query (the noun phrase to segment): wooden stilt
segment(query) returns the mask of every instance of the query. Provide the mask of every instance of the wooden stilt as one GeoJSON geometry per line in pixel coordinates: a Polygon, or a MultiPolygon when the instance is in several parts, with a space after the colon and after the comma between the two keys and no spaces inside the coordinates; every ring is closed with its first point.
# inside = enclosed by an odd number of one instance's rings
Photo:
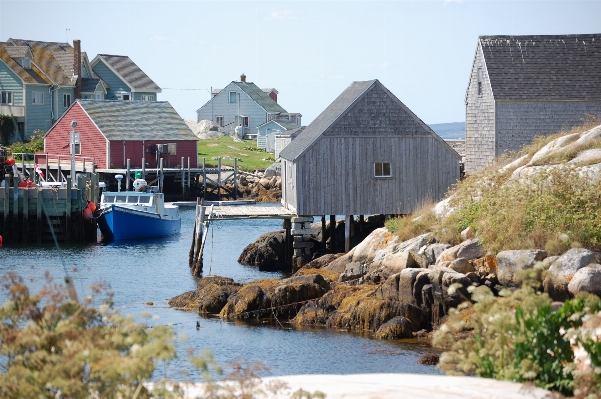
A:
{"type": "Polygon", "coordinates": [[[206,158],[203,157],[203,199],[206,199],[207,181],[206,174],[206,158]]]}
{"type": "Polygon", "coordinates": [[[21,190],[23,194],[23,219],[22,217],[23,223],[23,233],[22,242],[26,244],[29,242],[29,230],[30,232],[29,223],[29,194],[30,188],[22,188],[21,190]]]}
{"type": "Polygon", "coordinates": [[[285,239],[285,261],[286,265],[291,266],[292,264],[292,241],[291,228],[292,224],[290,219],[284,219],[285,239]]]}
{"type": "Polygon", "coordinates": [[[350,215],[346,215],[345,218],[345,253],[348,253],[350,250],[351,226],[351,220],[352,216],[350,215]]]}
{"type": "Polygon", "coordinates": [[[72,183],[74,175],[73,175],[68,178],[67,177],[66,196],[66,227],[64,232],[65,240],[68,244],[71,243],[71,211],[72,213],[71,204],[71,191],[72,183]]]}
{"type": "Polygon", "coordinates": [[[42,232],[43,226],[42,215],[43,203],[42,205],[43,198],[42,191],[36,188],[36,202],[37,206],[36,213],[36,242],[39,246],[42,241],[42,232]]]}
{"type": "Polygon", "coordinates": [[[324,214],[321,218],[322,235],[321,238],[322,248],[325,252],[326,248],[326,237],[325,239],[326,233],[326,218],[324,214]]]}
{"type": "Polygon", "coordinates": [[[142,160],[142,179],[146,179],[146,172],[145,168],[146,166],[145,161],[145,157],[143,157],[142,160]]]}
{"type": "Polygon", "coordinates": [[[184,157],[181,157],[181,176],[182,194],[182,201],[186,200],[185,199],[185,172],[184,157]]]}
{"type": "Polygon", "coordinates": [[[130,191],[130,159],[128,158],[126,162],[126,182],[125,189],[126,191],[130,191]]]}
{"type": "Polygon", "coordinates": [[[234,196],[234,200],[238,199],[237,198],[238,187],[237,178],[237,159],[238,158],[234,157],[234,196]]]}
{"type": "Polygon", "coordinates": [[[218,178],[217,176],[218,184],[218,200],[221,200],[221,157],[218,157],[218,178]]]}
{"type": "Polygon", "coordinates": [[[336,220],[335,215],[330,215],[330,249],[332,250],[336,248],[336,220]]]}

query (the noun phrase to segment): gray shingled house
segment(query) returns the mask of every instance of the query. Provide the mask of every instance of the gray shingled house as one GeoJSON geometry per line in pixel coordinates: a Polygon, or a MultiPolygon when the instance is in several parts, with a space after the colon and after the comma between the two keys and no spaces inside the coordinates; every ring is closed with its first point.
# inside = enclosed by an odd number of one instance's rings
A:
{"type": "Polygon", "coordinates": [[[484,167],[504,152],[518,150],[524,145],[530,143],[535,136],[552,134],[579,125],[592,116],[601,117],[601,34],[585,34],[579,35],[525,36],[479,36],[468,86],[465,97],[466,111],[466,173],[472,173],[484,167]]]}
{"type": "Polygon", "coordinates": [[[451,185],[459,179],[460,156],[393,94],[377,80],[353,82],[323,112],[280,152],[282,163],[282,204],[289,209],[295,210],[298,215],[312,216],[323,215],[409,214],[425,201],[440,199],[451,185]]]}

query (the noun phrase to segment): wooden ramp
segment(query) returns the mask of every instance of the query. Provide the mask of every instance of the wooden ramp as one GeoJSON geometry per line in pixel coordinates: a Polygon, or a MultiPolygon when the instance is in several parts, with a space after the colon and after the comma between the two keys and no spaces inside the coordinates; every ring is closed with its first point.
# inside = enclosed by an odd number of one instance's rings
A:
{"type": "Polygon", "coordinates": [[[206,219],[211,221],[216,220],[251,219],[291,219],[297,214],[283,207],[263,206],[213,206],[212,208],[204,207],[206,219]]]}

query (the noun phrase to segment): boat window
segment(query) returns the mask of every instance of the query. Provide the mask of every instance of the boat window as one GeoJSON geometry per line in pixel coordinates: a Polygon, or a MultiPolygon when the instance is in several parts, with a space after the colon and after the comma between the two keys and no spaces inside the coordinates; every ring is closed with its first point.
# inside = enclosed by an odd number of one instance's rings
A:
{"type": "Polygon", "coordinates": [[[134,204],[138,202],[138,196],[128,196],[127,199],[127,203],[130,204],[134,204]]]}
{"type": "Polygon", "coordinates": [[[126,198],[128,197],[124,196],[117,196],[116,199],[116,203],[124,203],[126,202],[126,198]]]}
{"type": "Polygon", "coordinates": [[[149,204],[150,202],[151,197],[149,196],[141,196],[139,199],[139,203],[144,204],[149,204]]]}
{"type": "Polygon", "coordinates": [[[115,197],[111,195],[105,195],[104,198],[104,202],[107,203],[114,203],[115,197]]]}

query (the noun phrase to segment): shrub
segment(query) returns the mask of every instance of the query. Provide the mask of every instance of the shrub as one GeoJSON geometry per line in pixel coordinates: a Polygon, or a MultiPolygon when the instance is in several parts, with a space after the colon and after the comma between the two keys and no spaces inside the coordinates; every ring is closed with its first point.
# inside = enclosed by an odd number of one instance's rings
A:
{"type": "MultiPolygon", "coordinates": [[[[500,293],[501,297],[494,297],[491,291],[485,286],[470,289],[475,304],[466,302],[457,309],[452,311],[448,321],[434,336],[434,345],[447,350],[440,357],[439,369],[449,374],[473,374],[483,377],[523,382],[530,381],[540,387],[560,392],[565,395],[573,393],[576,373],[573,348],[569,339],[573,332],[581,327],[583,316],[601,310],[601,301],[593,295],[569,300],[554,311],[550,298],[546,294],[535,291],[540,284],[542,267],[539,265],[534,269],[521,274],[526,277],[523,287],[511,293],[507,291],[500,293]],[[464,330],[471,330],[472,334],[466,339],[457,339],[457,333],[464,330]],[[471,308],[473,312],[465,312],[465,308],[471,308]]],[[[591,358],[595,354],[595,350],[590,350],[591,358]]],[[[601,369],[596,373],[601,376],[601,369]]]]}

